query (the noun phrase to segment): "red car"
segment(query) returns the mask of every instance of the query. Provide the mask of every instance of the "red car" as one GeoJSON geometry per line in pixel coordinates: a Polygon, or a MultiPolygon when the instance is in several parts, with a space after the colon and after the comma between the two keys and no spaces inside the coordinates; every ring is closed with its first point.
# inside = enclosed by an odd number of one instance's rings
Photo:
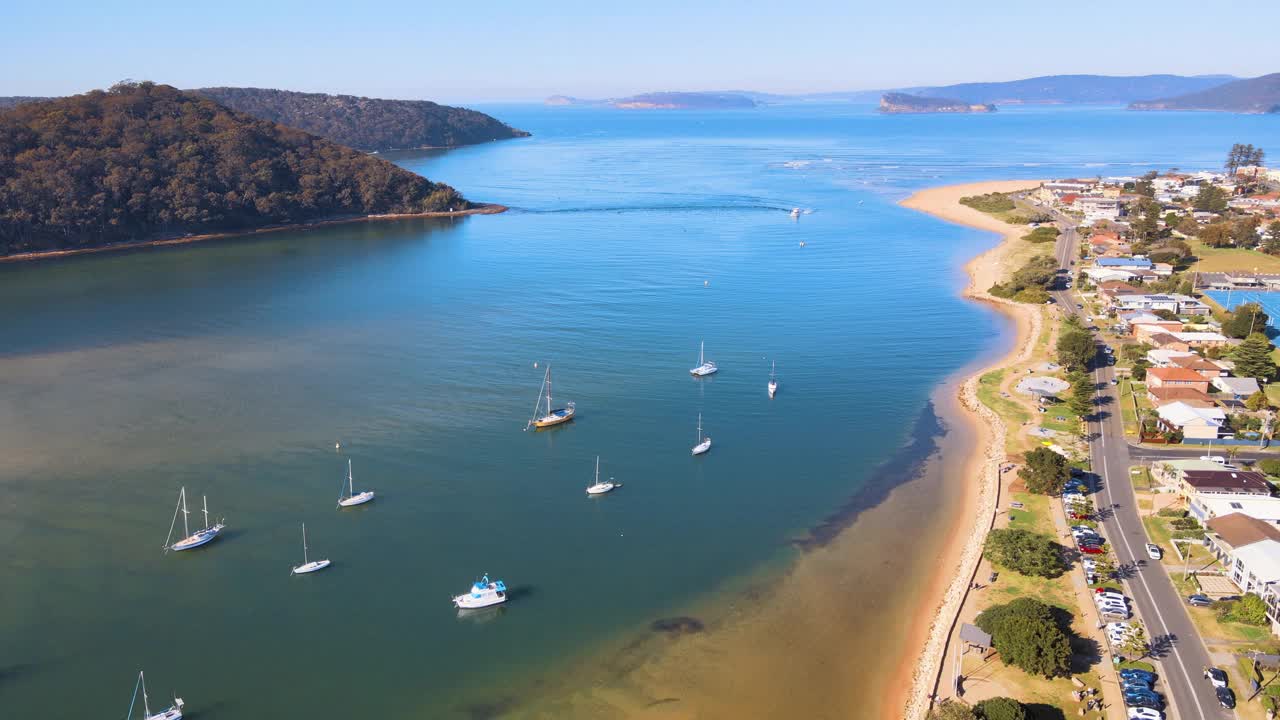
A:
{"type": "Polygon", "coordinates": [[[1087,554],[1103,554],[1103,548],[1099,546],[1090,546],[1086,545],[1079,548],[1082,553],[1087,554]]]}
{"type": "Polygon", "coordinates": [[[1072,519],[1081,520],[1091,520],[1092,518],[1090,514],[1084,513],[1077,513],[1073,512],[1069,514],[1072,519]]]}

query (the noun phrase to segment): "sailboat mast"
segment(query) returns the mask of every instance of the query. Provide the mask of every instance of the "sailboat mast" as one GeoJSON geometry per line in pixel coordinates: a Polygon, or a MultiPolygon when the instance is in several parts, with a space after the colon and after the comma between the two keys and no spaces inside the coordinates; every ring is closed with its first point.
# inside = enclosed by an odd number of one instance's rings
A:
{"type": "Polygon", "coordinates": [[[304,555],[304,565],[308,564],[307,550],[307,546],[305,528],[305,523],[302,523],[302,532],[304,555]]]}
{"type": "MultiPolygon", "coordinates": [[[[187,508],[185,494],[185,486],[181,490],[181,500],[184,525],[184,537],[190,537],[190,534],[188,524],[188,518],[189,512],[187,508]]],[[[144,694],[145,696],[145,689],[144,694]]]]}
{"type": "Polygon", "coordinates": [[[205,523],[205,527],[206,529],[210,527],[209,518],[207,507],[207,496],[202,496],[203,506],[203,512],[205,523]]]}
{"type": "Polygon", "coordinates": [[[700,368],[704,363],[704,353],[705,341],[700,341],[700,347],[698,363],[700,368]]]}
{"type": "Polygon", "coordinates": [[[550,371],[550,365],[548,365],[545,381],[546,381],[546,386],[547,413],[550,414],[552,411],[552,383],[550,371]]]}
{"type": "Polygon", "coordinates": [[[697,439],[700,444],[701,442],[701,415],[700,412],[698,416],[697,433],[697,439]]]}
{"type": "Polygon", "coordinates": [[[354,496],[353,483],[352,466],[352,462],[349,457],[348,464],[349,498],[350,497],[354,496]]]}
{"type": "Polygon", "coordinates": [[[595,481],[598,485],[599,479],[599,457],[598,455],[596,460],[595,477],[595,481]]]}
{"type": "Polygon", "coordinates": [[[142,687],[142,691],[144,699],[144,718],[151,716],[148,697],[146,690],[144,672],[140,670],[140,682],[142,687]]]}

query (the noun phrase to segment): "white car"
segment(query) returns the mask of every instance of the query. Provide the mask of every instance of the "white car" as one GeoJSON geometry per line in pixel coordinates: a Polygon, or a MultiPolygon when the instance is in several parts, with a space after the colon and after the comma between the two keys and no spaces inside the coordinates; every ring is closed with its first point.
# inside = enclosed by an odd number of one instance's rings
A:
{"type": "Polygon", "coordinates": [[[1161,712],[1150,708],[1136,707],[1127,708],[1129,720],[1163,720],[1164,716],[1161,712]]]}
{"type": "Polygon", "coordinates": [[[1108,601],[1113,602],[1126,603],[1127,599],[1123,594],[1116,591],[1106,590],[1107,591],[1095,592],[1095,601],[1098,602],[1108,601]]]}
{"type": "Polygon", "coordinates": [[[1162,549],[1157,545],[1153,543],[1147,543],[1145,547],[1148,557],[1154,560],[1160,560],[1163,554],[1162,549]]]}

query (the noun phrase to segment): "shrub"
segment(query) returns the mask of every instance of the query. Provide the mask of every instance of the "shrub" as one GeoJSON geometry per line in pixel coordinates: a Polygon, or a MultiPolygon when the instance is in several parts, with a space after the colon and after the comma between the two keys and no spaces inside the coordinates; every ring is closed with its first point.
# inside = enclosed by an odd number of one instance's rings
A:
{"type": "Polygon", "coordinates": [[[1068,637],[1064,629],[1069,622],[1056,616],[1056,611],[1036,598],[1022,597],[1003,605],[992,606],[980,613],[974,622],[993,637],[993,644],[1005,663],[1020,668],[1029,673],[1050,678],[1068,674],[1071,651],[1068,637]]]}
{"type": "Polygon", "coordinates": [[[1006,212],[1015,209],[1015,204],[1006,194],[994,192],[982,195],[962,197],[959,202],[964,205],[988,213],[1006,212]]]}
{"type": "Polygon", "coordinates": [[[954,699],[945,699],[931,709],[926,720],[976,720],[976,716],[972,708],[962,701],[954,699]]]}
{"type": "Polygon", "coordinates": [[[974,709],[977,716],[983,720],[1027,720],[1028,716],[1027,712],[1023,705],[1017,701],[1006,697],[996,697],[978,702],[974,709]]]}
{"type": "Polygon", "coordinates": [[[1175,517],[1180,518],[1188,516],[1186,510],[1173,507],[1165,507],[1157,511],[1156,515],[1163,517],[1175,517]]]}
{"type": "Polygon", "coordinates": [[[1265,603],[1258,595],[1250,593],[1243,596],[1240,600],[1215,604],[1215,613],[1219,620],[1231,621],[1254,626],[1263,626],[1267,624],[1265,603]]]}
{"type": "Polygon", "coordinates": [[[1060,234],[1059,230],[1055,227],[1049,226],[1042,226],[1034,229],[1025,236],[1024,240],[1034,243],[1046,243],[1055,241],[1060,234]]]}
{"type": "Polygon", "coordinates": [[[1058,546],[1050,536],[1036,533],[1023,529],[994,529],[989,532],[985,548],[988,559],[998,566],[1026,575],[1052,578],[1061,575],[1066,569],[1058,546]]]}
{"type": "Polygon", "coordinates": [[[1275,476],[1280,476],[1280,460],[1274,459],[1264,459],[1257,462],[1257,467],[1263,472],[1268,475],[1275,476]]]}

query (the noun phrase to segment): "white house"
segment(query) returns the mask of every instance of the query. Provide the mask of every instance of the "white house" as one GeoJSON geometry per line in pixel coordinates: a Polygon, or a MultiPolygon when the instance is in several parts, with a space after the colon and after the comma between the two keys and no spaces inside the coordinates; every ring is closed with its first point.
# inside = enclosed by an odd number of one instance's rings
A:
{"type": "Polygon", "coordinates": [[[1226,570],[1230,577],[1243,592],[1260,592],[1265,585],[1280,581],[1280,543],[1272,539],[1265,539],[1236,549],[1226,570]]]}
{"type": "Polygon", "coordinates": [[[1157,408],[1157,413],[1160,423],[1170,429],[1181,431],[1185,438],[1200,439],[1218,438],[1226,422],[1225,412],[1219,408],[1196,408],[1180,400],[1157,408]]]}
{"type": "Polygon", "coordinates": [[[1115,221],[1122,215],[1122,202],[1117,198],[1085,196],[1076,199],[1074,207],[1083,212],[1086,223],[1095,222],[1099,220],[1115,221]]]}
{"type": "Polygon", "coordinates": [[[1195,353],[1174,350],[1154,349],[1147,352],[1146,357],[1147,361],[1154,367],[1171,367],[1174,359],[1181,357],[1196,357],[1195,353]]]}
{"type": "Polygon", "coordinates": [[[1235,496],[1203,495],[1198,493],[1190,498],[1189,507],[1190,513],[1203,522],[1216,517],[1233,513],[1240,513],[1274,525],[1280,525],[1280,498],[1256,496],[1235,496]]]}
{"type": "Polygon", "coordinates": [[[1211,384],[1220,391],[1231,396],[1237,400],[1243,400],[1260,391],[1260,387],[1256,379],[1252,378],[1224,377],[1215,377],[1211,379],[1211,384]]]}

